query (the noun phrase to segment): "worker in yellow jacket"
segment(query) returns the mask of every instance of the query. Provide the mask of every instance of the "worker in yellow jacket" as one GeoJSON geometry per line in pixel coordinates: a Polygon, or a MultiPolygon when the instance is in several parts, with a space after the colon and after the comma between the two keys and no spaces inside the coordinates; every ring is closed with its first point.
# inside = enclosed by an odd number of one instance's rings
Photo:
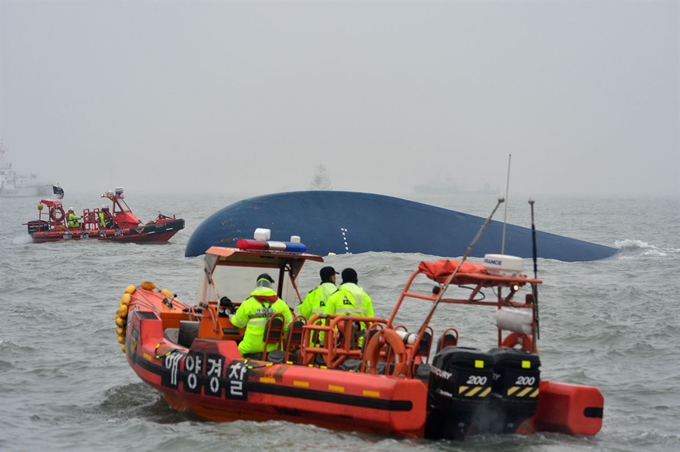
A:
{"type": "MultiPolygon", "coordinates": [[[[327,266],[320,270],[321,283],[306,295],[302,303],[298,306],[297,315],[302,316],[307,320],[316,315],[323,315],[327,300],[331,295],[337,291],[336,280],[337,273],[333,267],[327,266]]],[[[314,336],[310,337],[310,343],[323,343],[324,335],[322,331],[317,337],[314,336]]],[[[325,324],[325,320],[319,320],[315,324],[325,324]]]]}
{"type": "Polygon", "coordinates": [[[306,295],[302,303],[298,306],[297,313],[301,316],[308,320],[313,316],[323,314],[328,299],[333,293],[337,291],[336,278],[337,273],[333,267],[328,266],[322,268],[320,271],[321,283],[306,295]]]}
{"type": "Polygon", "coordinates": [[[81,223],[82,217],[75,214],[74,212],[74,208],[70,207],[67,213],[67,219],[68,227],[71,228],[79,228],[81,227],[81,223]]]}
{"type": "MultiPolygon", "coordinates": [[[[231,323],[238,328],[246,328],[244,336],[238,347],[242,357],[257,358],[249,355],[261,354],[264,349],[264,335],[269,319],[277,313],[282,313],[284,320],[284,333],[292,322],[292,313],[286,302],[279,298],[272,288],[275,279],[265,273],[258,276],[256,288],[251,292],[251,296],[241,303],[235,314],[230,317],[231,323]]],[[[267,346],[267,352],[276,349],[275,343],[267,346]]]]}
{"type": "MultiPolygon", "coordinates": [[[[347,268],[342,271],[342,282],[337,291],[329,297],[324,308],[324,314],[330,315],[331,314],[357,316],[374,317],[374,311],[371,297],[358,284],[358,277],[356,271],[351,268],[347,268]]],[[[367,326],[361,321],[361,328],[362,330],[367,326]]],[[[363,338],[358,339],[359,345],[363,344],[363,338]]]]}

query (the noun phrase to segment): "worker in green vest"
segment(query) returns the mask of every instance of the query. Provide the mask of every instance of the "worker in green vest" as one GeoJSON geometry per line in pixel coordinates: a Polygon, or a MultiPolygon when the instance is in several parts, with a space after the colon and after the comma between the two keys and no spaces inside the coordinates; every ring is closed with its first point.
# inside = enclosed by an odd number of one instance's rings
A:
{"type": "MultiPolygon", "coordinates": [[[[330,315],[331,314],[357,316],[374,317],[374,311],[371,297],[358,284],[358,276],[356,271],[351,268],[347,268],[342,271],[342,282],[337,291],[330,296],[327,301],[324,310],[324,314],[330,315]]],[[[367,328],[364,322],[360,322],[360,330],[367,328]]],[[[359,345],[363,344],[363,338],[357,339],[359,345]]]]}
{"type": "Polygon", "coordinates": [[[107,206],[103,205],[102,206],[98,214],[99,218],[100,228],[103,229],[111,228],[113,224],[112,217],[107,206]]]}
{"type": "MultiPolygon", "coordinates": [[[[337,273],[333,267],[327,266],[320,270],[321,283],[306,295],[303,301],[298,307],[297,314],[309,320],[316,315],[323,315],[327,300],[331,295],[337,291],[336,280],[337,273]]],[[[316,338],[315,336],[310,337],[310,343],[323,343],[324,335],[321,331],[316,338]]],[[[317,320],[316,324],[325,325],[325,320],[317,320]]]]}
{"type": "MultiPolygon", "coordinates": [[[[292,313],[286,302],[279,298],[272,288],[275,279],[265,273],[258,276],[255,289],[251,292],[250,297],[241,303],[235,314],[230,316],[231,323],[236,327],[246,329],[244,336],[238,346],[239,351],[243,357],[256,359],[265,348],[264,337],[267,325],[271,317],[278,313],[282,314],[284,319],[284,335],[292,321],[292,313]]],[[[276,344],[270,344],[266,347],[268,352],[276,349],[276,344]]]]}
{"type": "Polygon", "coordinates": [[[71,228],[79,228],[81,227],[81,223],[80,223],[82,218],[81,216],[77,216],[74,212],[73,207],[70,207],[67,213],[67,219],[68,227],[71,228]]]}
{"type": "Polygon", "coordinates": [[[333,267],[328,266],[321,268],[320,273],[321,283],[306,295],[303,301],[298,307],[297,314],[304,317],[308,320],[313,316],[323,314],[326,303],[330,295],[337,291],[336,280],[337,273],[333,267]]]}

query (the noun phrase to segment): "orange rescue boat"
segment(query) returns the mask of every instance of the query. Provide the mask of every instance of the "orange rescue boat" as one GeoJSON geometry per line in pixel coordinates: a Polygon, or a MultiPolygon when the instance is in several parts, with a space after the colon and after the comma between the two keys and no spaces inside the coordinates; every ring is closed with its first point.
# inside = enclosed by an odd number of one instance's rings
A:
{"type": "Polygon", "coordinates": [[[24,223],[34,243],[52,242],[66,240],[82,240],[91,239],[116,242],[135,243],[146,243],[150,242],[161,243],[166,242],[185,226],[185,221],[174,216],[170,217],[159,213],[157,218],[144,224],[136,217],[124,199],[124,192],[122,187],[118,187],[105,193],[100,197],[109,199],[112,208],[106,208],[105,212],[109,219],[108,224],[102,225],[99,218],[100,208],[84,209],[82,213],[80,224],[75,227],[69,227],[67,215],[60,199],[43,199],[38,203],[39,219],[24,223]]]}
{"type": "Polygon", "coordinates": [[[197,303],[183,303],[168,289],[159,290],[152,281],[126,287],[116,318],[118,338],[130,366],[144,382],[155,388],[174,409],[190,411],[211,421],[254,420],[281,420],[312,424],[333,429],[423,438],[463,439],[467,435],[481,433],[529,433],[551,431],[575,435],[594,435],[601,429],[604,398],[596,387],[541,380],[537,340],[538,317],[537,288],[543,281],[521,274],[522,258],[502,255],[486,255],[484,263],[444,260],[420,263],[407,281],[389,318],[337,316],[296,317],[288,331],[284,331],[282,318],[274,316],[269,322],[264,342],[278,344],[277,350],[262,354],[261,359],[244,359],[236,348],[245,331],[232,326],[228,316],[238,305],[229,300],[246,300],[257,275],[265,271],[275,276],[278,295],[289,303],[302,300],[296,282],[305,261],[323,262],[320,256],[305,253],[304,244],[241,239],[237,248],[211,247],[205,254],[197,303]],[[448,327],[436,334],[432,324],[442,324],[444,317],[435,313],[443,306],[464,308],[486,307],[497,325],[492,330],[490,351],[459,346],[458,328],[448,327]],[[399,322],[422,310],[429,309],[421,325],[410,330],[399,322]],[[406,310],[406,306],[416,302],[420,310],[406,310]]]}

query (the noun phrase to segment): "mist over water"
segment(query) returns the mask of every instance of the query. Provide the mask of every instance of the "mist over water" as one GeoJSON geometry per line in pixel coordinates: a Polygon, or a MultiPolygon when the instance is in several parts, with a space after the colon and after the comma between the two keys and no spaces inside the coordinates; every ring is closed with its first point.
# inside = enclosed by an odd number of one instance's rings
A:
{"type": "Polygon", "coordinates": [[[317,165],[325,165],[335,189],[405,195],[414,185],[452,183],[466,190],[505,188],[508,158],[511,153],[514,192],[531,193],[538,187],[545,194],[630,196],[680,194],[680,85],[680,29],[676,1],[452,1],[212,1],[138,2],[0,1],[0,133],[16,171],[60,184],[67,191],[107,190],[117,183],[136,193],[276,192],[306,189],[317,165]]]}

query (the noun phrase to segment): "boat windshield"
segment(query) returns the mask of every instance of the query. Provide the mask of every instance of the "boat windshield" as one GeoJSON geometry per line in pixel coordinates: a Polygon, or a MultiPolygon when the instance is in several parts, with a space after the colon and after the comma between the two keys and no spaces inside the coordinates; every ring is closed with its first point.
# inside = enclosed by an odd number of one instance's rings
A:
{"type": "MultiPolygon", "coordinates": [[[[272,289],[277,290],[279,282],[278,279],[279,275],[278,268],[249,267],[225,265],[218,265],[212,275],[214,287],[208,283],[204,271],[199,296],[199,300],[205,302],[216,301],[220,298],[225,296],[232,300],[233,303],[239,303],[250,297],[250,293],[255,289],[255,283],[258,276],[263,273],[268,273],[276,280],[272,289]]],[[[297,293],[289,277],[289,273],[285,272],[284,281],[281,298],[293,309],[298,303],[297,293]]]]}
{"type": "Polygon", "coordinates": [[[117,198],[114,202],[114,212],[131,212],[131,210],[125,201],[121,198],[117,198]],[[118,207],[116,210],[116,206],[118,207]]]}

